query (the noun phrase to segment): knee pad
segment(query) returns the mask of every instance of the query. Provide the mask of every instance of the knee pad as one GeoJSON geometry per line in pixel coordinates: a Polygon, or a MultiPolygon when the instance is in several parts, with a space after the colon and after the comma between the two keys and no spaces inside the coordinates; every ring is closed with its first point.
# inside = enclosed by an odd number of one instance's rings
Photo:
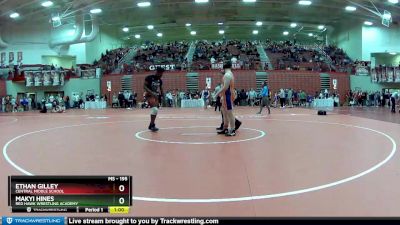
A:
{"type": "Polygon", "coordinates": [[[153,107],[151,111],[151,115],[155,115],[154,116],[158,114],[158,108],[157,107],[153,107]]]}

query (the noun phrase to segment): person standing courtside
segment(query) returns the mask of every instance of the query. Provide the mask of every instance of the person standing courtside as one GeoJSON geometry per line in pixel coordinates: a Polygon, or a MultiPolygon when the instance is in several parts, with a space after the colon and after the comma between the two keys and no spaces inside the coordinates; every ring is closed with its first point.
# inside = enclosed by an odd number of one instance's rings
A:
{"type": "Polygon", "coordinates": [[[151,109],[150,122],[148,129],[152,131],[153,132],[157,132],[159,129],[156,127],[155,122],[158,112],[159,105],[160,101],[160,96],[163,96],[162,81],[161,79],[164,72],[163,68],[158,67],[155,75],[150,75],[145,78],[144,87],[144,89],[146,93],[146,98],[148,102],[151,109]]]}
{"type": "Polygon", "coordinates": [[[269,94],[269,90],[267,84],[267,82],[264,82],[263,87],[261,91],[261,92],[260,96],[261,94],[260,111],[256,114],[261,114],[264,107],[266,106],[268,110],[268,114],[270,114],[270,107],[269,94]]]}
{"type": "Polygon", "coordinates": [[[221,84],[219,84],[215,87],[214,96],[216,97],[215,110],[216,112],[218,107],[219,111],[221,111],[221,97],[218,95],[216,94],[220,91],[221,87],[221,84]]]}

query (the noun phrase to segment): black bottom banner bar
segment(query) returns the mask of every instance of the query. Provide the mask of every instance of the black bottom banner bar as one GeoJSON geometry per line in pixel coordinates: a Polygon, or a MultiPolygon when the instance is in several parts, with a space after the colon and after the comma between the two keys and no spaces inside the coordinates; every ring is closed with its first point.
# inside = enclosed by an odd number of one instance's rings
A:
{"type": "Polygon", "coordinates": [[[83,224],[88,225],[95,225],[99,224],[104,225],[138,225],[147,224],[154,225],[177,224],[197,224],[201,225],[214,224],[222,225],[227,224],[239,224],[243,225],[260,224],[276,225],[283,224],[293,224],[300,225],[298,224],[311,225],[326,225],[324,224],[333,225],[344,224],[367,225],[372,224],[376,225],[387,224],[394,224],[398,225],[400,222],[400,218],[277,218],[205,218],[183,218],[159,217],[145,218],[123,217],[110,217],[106,218],[96,217],[68,217],[66,223],[68,225],[79,225],[83,224]]]}

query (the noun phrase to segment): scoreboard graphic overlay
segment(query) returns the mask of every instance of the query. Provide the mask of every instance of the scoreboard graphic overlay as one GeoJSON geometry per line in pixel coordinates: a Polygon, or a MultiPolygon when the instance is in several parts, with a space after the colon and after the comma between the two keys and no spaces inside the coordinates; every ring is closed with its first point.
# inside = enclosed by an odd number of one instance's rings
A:
{"type": "Polygon", "coordinates": [[[76,213],[128,213],[130,206],[132,206],[132,176],[8,176],[8,193],[9,191],[8,205],[14,213],[61,213],[65,212],[76,213]]]}

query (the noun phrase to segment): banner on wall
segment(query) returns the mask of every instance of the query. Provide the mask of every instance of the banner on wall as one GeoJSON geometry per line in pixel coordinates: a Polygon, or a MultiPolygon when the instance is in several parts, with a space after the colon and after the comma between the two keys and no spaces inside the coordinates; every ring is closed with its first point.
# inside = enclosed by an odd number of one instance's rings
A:
{"type": "Polygon", "coordinates": [[[334,91],[335,90],[337,90],[337,87],[338,83],[337,79],[333,79],[332,82],[334,91]]]}
{"type": "Polygon", "coordinates": [[[372,69],[371,70],[371,79],[373,83],[377,83],[378,82],[378,78],[377,73],[375,68],[374,68],[372,69]]]}
{"type": "Polygon", "coordinates": [[[51,76],[53,83],[52,81],[52,86],[59,86],[60,84],[60,72],[54,71],[51,72],[51,76]]]}
{"type": "Polygon", "coordinates": [[[400,67],[395,67],[394,70],[394,76],[395,82],[400,82],[400,67]]]}
{"type": "Polygon", "coordinates": [[[387,82],[387,72],[386,67],[383,67],[380,69],[381,73],[381,82],[387,82]]]}
{"type": "Polygon", "coordinates": [[[112,85],[111,81],[107,81],[107,91],[110,92],[111,92],[112,88],[111,90],[111,85],[112,85]]]}
{"type": "Polygon", "coordinates": [[[1,57],[0,63],[3,68],[5,66],[6,58],[6,52],[1,52],[1,56],[0,59],[1,57]]]}
{"type": "MultiPolygon", "coordinates": [[[[212,64],[211,65],[211,69],[223,69],[223,63],[214,63],[212,64]]],[[[232,69],[241,69],[241,67],[239,63],[232,63],[232,69]]]]}
{"type": "Polygon", "coordinates": [[[394,76],[393,78],[394,74],[394,68],[392,67],[388,67],[387,70],[387,82],[393,82],[394,80],[394,76]]]}
{"type": "Polygon", "coordinates": [[[206,79],[206,89],[211,89],[212,83],[212,78],[208,77],[206,79]]]}
{"type": "Polygon", "coordinates": [[[14,52],[9,52],[9,62],[11,65],[14,61],[14,52]]]}
{"type": "Polygon", "coordinates": [[[175,70],[176,65],[174,64],[171,64],[167,65],[150,65],[149,68],[150,71],[154,71],[159,67],[160,67],[166,70],[166,71],[175,70]]]}
{"type": "Polygon", "coordinates": [[[34,76],[33,72],[25,72],[25,79],[26,85],[27,87],[31,87],[34,86],[34,76]]]}
{"type": "Polygon", "coordinates": [[[60,73],[60,85],[63,86],[65,81],[66,72],[64,71],[60,73]]]}
{"type": "Polygon", "coordinates": [[[18,52],[17,55],[17,62],[20,63],[22,62],[23,58],[23,53],[22,52],[18,52]]]}
{"type": "Polygon", "coordinates": [[[361,76],[368,76],[369,74],[369,70],[367,66],[357,66],[356,69],[356,75],[361,76]]]}
{"type": "Polygon", "coordinates": [[[43,86],[50,86],[52,84],[51,77],[51,72],[47,71],[45,72],[43,72],[43,86]]]}
{"type": "Polygon", "coordinates": [[[36,72],[34,75],[34,86],[42,86],[43,84],[43,74],[39,72],[36,72]]]}

